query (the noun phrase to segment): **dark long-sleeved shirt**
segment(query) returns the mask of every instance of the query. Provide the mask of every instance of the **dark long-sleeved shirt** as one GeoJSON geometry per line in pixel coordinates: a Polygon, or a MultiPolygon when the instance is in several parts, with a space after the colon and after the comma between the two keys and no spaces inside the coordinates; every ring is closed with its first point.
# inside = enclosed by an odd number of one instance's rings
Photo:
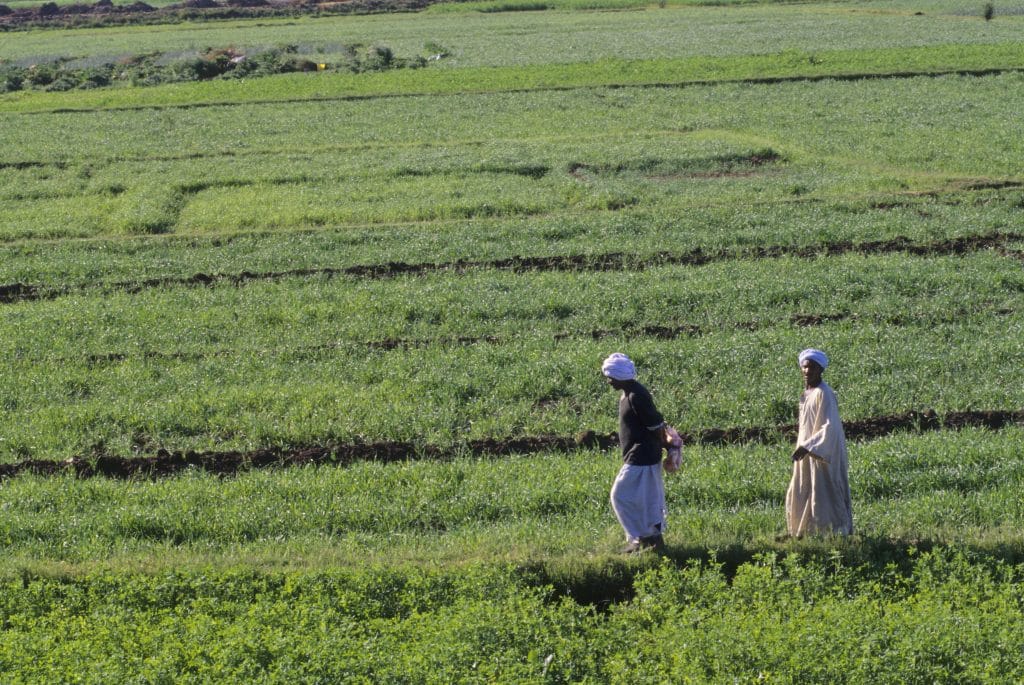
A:
{"type": "Polygon", "coordinates": [[[631,381],[624,389],[619,404],[619,440],[622,450],[624,463],[634,465],[645,466],[659,464],[663,447],[660,429],[664,426],[664,419],[656,407],[649,391],[637,381],[631,381]]]}

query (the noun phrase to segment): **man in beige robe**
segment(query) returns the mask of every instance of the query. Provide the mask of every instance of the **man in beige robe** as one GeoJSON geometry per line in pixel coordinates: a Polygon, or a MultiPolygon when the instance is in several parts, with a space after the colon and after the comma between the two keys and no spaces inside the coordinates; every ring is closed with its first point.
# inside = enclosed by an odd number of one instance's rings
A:
{"type": "Polygon", "coordinates": [[[852,511],[848,475],[848,461],[845,437],[834,392],[822,379],[822,373],[828,365],[828,357],[821,350],[809,349],[799,353],[799,363],[805,382],[805,389],[800,400],[798,443],[792,454],[793,464],[792,478],[786,496],[786,519],[789,536],[796,537],[813,534],[835,534],[849,535],[853,532],[852,511]]]}

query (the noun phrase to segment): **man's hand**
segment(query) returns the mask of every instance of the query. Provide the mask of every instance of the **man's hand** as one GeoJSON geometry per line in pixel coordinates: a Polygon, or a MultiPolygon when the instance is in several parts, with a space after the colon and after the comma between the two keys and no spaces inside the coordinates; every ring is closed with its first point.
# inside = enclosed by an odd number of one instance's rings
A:
{"type": "Polygon", "coordinates": [[[792,454],[792,460],[795,462],[799,461],[810,453],[808,450],[801,446],[796,448],[792,454]]]}

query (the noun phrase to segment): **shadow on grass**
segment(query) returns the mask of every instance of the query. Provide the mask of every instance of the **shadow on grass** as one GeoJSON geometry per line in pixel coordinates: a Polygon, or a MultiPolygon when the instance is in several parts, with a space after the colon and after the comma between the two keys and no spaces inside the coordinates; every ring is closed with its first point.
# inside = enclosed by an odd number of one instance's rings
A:
{"type": "Polygon", "coordinates": [[[667,561],[679,569],[694,565],[709,569],[716,568],[730,584],[743,564],[762,563],[771,558],[780,563],[793,555],[801,565],[815,565],[832,574],[838,569],[853,569],[865,579],[887,576],[911,577],[922,555],[935,551],[961,552],[976,566],[989,568],[1002,564],[1014,566],[1024,564],[1024,540],[958,543],[927,539],[910,539],[855,535],[850,538],[830,537],[802,539],[784,539],[735,544],[714,548],[696,545],[669,545],[661,554],[651,551],[630,555],[612,555],[576,560],[545,561],[522,565],[520,571],[524,582],[535,585],[550,585],[553,589],[552,601],[569,598],[582,605],[590,605],[601,613],[620,603],[631,601],[636,595],[636,580],[643,573],[658,568],[667,561]]]}

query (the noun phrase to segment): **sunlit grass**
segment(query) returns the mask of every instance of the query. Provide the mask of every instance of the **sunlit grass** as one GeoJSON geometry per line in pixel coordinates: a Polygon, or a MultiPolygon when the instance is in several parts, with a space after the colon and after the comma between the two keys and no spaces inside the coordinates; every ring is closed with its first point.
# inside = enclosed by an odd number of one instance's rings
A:
{"type": "MultiPolygon", "coordinates": [[[[450,462],[418,462],[260,470],[223,478],[198,472],[156,481],[126,481],[23,476],[7,482],[0,494],[7,570],[23,566],[70,570],[163,570],[244,565],[268,570],[310,570],[367,565],[465,565],[547,559],[556,566],[562,560],[616,554],[622,539],[606,497],[620,460],[614,450],[486,459],[460,458],[450,462]]],[[[886,539],[990,549],[1021,545],[1020,528],[1024,511],[1016,496],[1024,471],[1014,447],[1020,428],[994,432],[976,429],[918,435],[902,434],[850,446],[850,473],[856,534],[850,545],[886,539]]],[[[797,544],[775,540],[784,527],[783,500],[791,466],[788,444],[686,448],[683,471],[667,479],[670,554],[686,555],[702,549],[784,551],[797,544]]]]}

